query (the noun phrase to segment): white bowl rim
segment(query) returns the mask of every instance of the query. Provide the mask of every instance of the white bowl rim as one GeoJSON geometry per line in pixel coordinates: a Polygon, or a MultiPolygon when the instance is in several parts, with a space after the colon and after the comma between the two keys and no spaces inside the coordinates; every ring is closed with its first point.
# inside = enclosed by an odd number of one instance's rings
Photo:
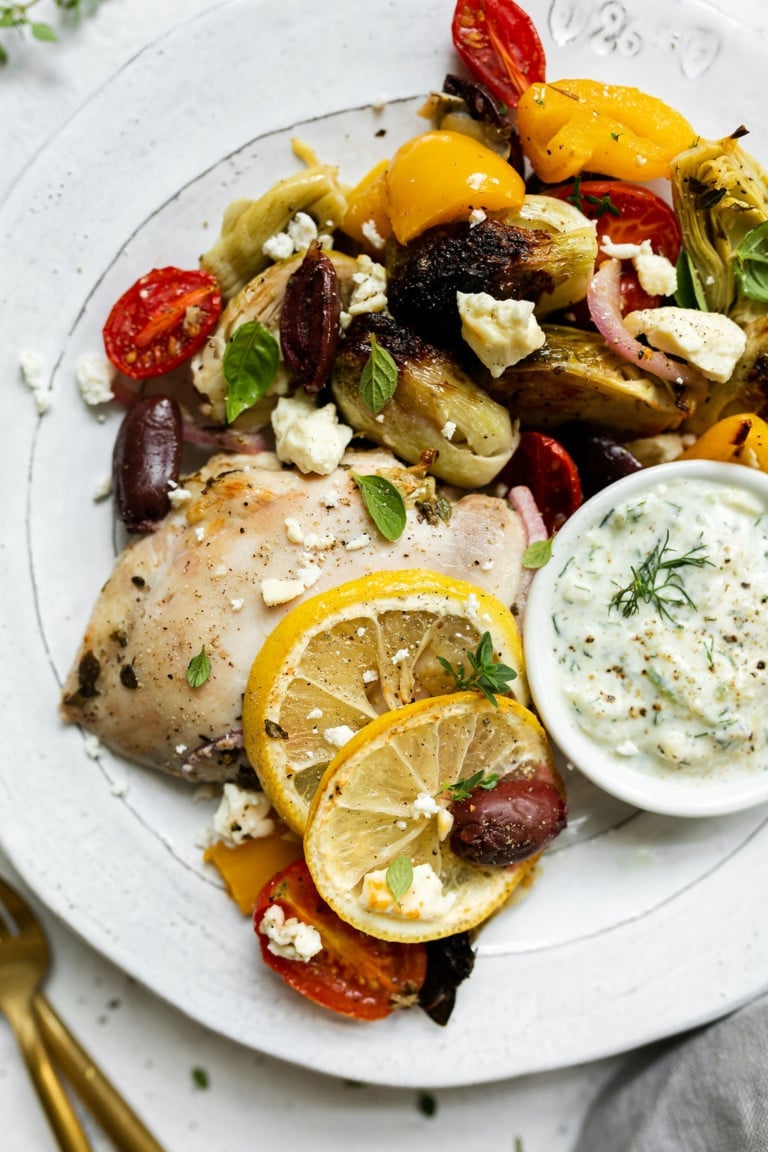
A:
{"type": "Polygon", "coordinates": [[[603,790],[636,807],[660,814],[689,817],[712,816],[740,811],[768,801],[768,772],[738,781],[686,781],[679,778],[641,775],[609,750],[593,741],[572,717],[566,703],[554,686],[558,678],[551,637],[550,609],[552,589],[563,562],[577,544],[580,536],[617,503],[676,479],[689,478],[744,488],[760,496],[768,506],[768,473],[740,464],[701,459],[686,459],[648,467],[620,479],[585,501],[554,536],[551,559],[534,576],[525,609],[523,637],[526,672],[535,708],[552,741],[567,761],[603,790]]]}

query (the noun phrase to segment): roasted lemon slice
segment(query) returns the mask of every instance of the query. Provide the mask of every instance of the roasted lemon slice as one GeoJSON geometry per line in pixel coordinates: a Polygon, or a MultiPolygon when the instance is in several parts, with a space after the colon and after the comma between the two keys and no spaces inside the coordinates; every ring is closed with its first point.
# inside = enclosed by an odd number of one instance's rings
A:
{"type": "Polygon", "coordinates": [[[299,835],[303,833],[310,802],[327,765],[347,740],[380,714],[420,699],[451,692],[457,685],[440,661],[467,668],[467,654],[476,650],[484,633],[490,633],[495,659],[518,671],[512,686],[515,697],[524,702],[528,699],[519,634],[512,614],[497,598],[473,585],[424,570],[384,571],[336,587],[302,603],[281,620],[254,661],[245,693],[243,713],[244,740],[248,756],[277,812],[299,835]]]}
{"type": "Polygon", "coordinates": [[[338,752],[323,778],[311,806],[304,839],[305,858],[319,892],[341,918],[358,929],[382,939],[409,942],[438,938],[471,928],[488,918],[509,896],[532,867],[538,852],[511,867],[475,866],[458,857],[451,849],[453,799],[460,781],[493,781],[494,776],[544,782],[558,802],[563,785],[552,761],[546,735],[533,714],[515,701],[500,697],[495,704],[471,691],[418,702],[379,716],[338,752]]]}

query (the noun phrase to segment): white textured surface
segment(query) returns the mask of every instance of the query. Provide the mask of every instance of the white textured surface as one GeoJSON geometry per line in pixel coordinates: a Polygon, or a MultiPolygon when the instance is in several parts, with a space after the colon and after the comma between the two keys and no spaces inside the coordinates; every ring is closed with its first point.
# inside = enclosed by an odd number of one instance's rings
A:
{"type": "MultiPolygon", "coordinates": [[[[294,1143],[311,1142],[314,1148],[421,1148],[437,1144],[448,1150],[512,1147],[516,1135],[522,1139],[525,1152],[568,1152],[589,1099],[616,1061],[489,1086],[433,1093],[439,1108],[429,1121],[417,1109],[417,1091],[352,1088],[245,1050],[206,1031],[156,999],[49,919],[57,966],[49,986],[50,998],[172,1152],[223,1152],[277,1137],[289,1116],[294,1143]],[[193,1088],[190,1071],[195,1065],[207,1068],[212,1086],[205,1092],[193,1088]]],[[[104,0],[95,14],[76,27],[62,27],[59,45],[11,44],[11,63],[0,75],[0,156],[0,201],[11,188],[17,175],[74,112],[147,44],[217,5],[203,0],[104,0]]],[[[0,1113],[6,1120],[2,1152],[43,1152],[54,1146],[28,1087],[7,1029],[0,1025],[0,1113]]],[[[762,8],[741,1],[738,18],[752,28],[767,21],[762,8]]],[[[203,83],[204,68],[190,65],[188,83],[203,83]]],[[[554,5],[578,13],[597,4],[554,5]]],[[[116,908],[114,916],[131,918],[131,907],[116,908]]],[[[693,3],[685,8],[705,12],[710,5],[693,3]]],[[[618,41],[613,40],[614,56],[620,66],[618,41]]],[[[254,62],[258,69],[259,47],[254,46],[254,62]]],[[[43,0],[39,15],[51,5],[43,0]]],[[[87,185],[78,194],[89,196],[87,185]]]]}

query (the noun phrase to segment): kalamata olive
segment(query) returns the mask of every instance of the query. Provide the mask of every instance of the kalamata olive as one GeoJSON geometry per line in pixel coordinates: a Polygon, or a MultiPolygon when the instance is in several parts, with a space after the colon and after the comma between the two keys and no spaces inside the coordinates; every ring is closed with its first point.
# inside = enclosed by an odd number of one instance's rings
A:
{"type": "Polygon", "coordinates": [[[578,468],[584,499],[588,498],[617,480],[641,469],[642,465],[630,451],[609,437],[592,431],[582,426],[573,425],[559,431],[558,436],[574,460],[578,468]]]}
{"type": "Polygon", "coordinates": [[[113,452],[113,496],[116,513],[130,532],[148,532],[169,512],[169,482],[178,482],[182,439],[182,419],[178,403],[168,396],[155,395],[140,399],[127,412],[119,429],[113,452]]]}
{"type": "Polygon", "coordinates": [[[457,986],[470,976],[474,967],[475,955],[468,932],[462,932],[439,939],[426,942],[427,962],[426,978],[418,994],[418,1004],[436,1024],[445,1025],[450,1017],[455,1003],[457,986]]]}
{"type": "Polygon", "coordinates": [[[452,804],[450,810],[454,818],[450,846],[456,855],[472,864],[504,866],[521,861],[539,852],[556,837],[566,824],[567,809],[565,799],[553,784],[537,779],[508,777],[502,778],[492,790],[475,789],[467,799],[452,804]]]}

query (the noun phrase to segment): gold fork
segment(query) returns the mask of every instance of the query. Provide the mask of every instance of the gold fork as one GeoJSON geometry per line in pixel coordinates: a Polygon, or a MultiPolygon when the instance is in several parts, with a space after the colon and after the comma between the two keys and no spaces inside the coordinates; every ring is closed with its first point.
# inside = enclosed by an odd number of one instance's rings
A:
{"type": "Polygon", "coordinates": [[[0,1009],[8,1018],[62,1152],[91,1152],[91,1148],[69,1098],[56,1074],[48,1053],[54,1057],[73,1088],[121,1152],[163,1152],[162,1148],[72,1035],[38,989],[50,965],[50,951],[42,927],[28,904],[0,876],[0,1009]],[[12,933],[4,924],[3,909],[17,930],[12,933]]]}

